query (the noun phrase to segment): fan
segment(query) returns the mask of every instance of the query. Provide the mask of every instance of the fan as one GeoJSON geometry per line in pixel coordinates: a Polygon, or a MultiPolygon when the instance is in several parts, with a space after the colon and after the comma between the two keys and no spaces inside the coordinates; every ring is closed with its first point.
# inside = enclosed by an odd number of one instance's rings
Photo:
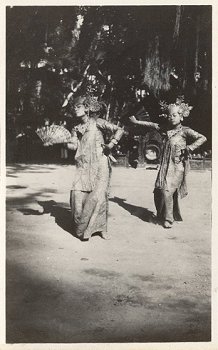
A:
{"type": "Polygon", "coordinates": [[[36,133],[42,141],[44,146],[49,146],[55,144],[65,143],[70,141],[71,137],[71,133],[63,126],[61,125],[57,125],[53,124],[49,126],[47,125],[37,129],[36,132],[36,133]]]}

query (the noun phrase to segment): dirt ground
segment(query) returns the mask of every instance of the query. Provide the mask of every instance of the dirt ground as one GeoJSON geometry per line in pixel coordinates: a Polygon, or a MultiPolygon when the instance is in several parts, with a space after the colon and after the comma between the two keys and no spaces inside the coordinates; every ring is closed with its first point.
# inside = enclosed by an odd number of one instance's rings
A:
{"type": "Polygon", "coordinates": [[[97,236],[92,237],[88,242],[82,242],[73,236],[71,228],[69,206],[69,193],[75,167],[67,165],[32,165],[18,164],[7,167],[7,296],[7,343],[55,343],[142,342],[193,342],[210,340],[211,241],[211,171],[190,171],[188,181],[189,195],[180,202],[184,221],[167,230],[151,222],[151,215],[155,211],[152,193],[157,170],[114,168],[112,176],[109,209],[109,231],[112,240],[104,240],[97,236]]]}

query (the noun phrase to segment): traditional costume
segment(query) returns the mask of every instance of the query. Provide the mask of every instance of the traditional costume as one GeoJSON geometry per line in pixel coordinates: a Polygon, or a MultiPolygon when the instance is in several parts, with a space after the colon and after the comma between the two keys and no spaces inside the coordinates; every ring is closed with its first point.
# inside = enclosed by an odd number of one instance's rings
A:
{"type": "MultiPolygon", "coordinates": [[[[182,126],[181,124],[171,130],[167,130],[163,138],[163,144],[162,157],[159,170],[155,184],[154,194],[154,198],[158,219],[164,222],[168,222],[172,224],[174,220],[181,221],[182,219],[179,207],[178,199],[179,195],[183,198],[187,193],[186,177],[189,169],[189,160],[188,153],[201,146],[206,141],[206,137],[188,127],[182,126]]],[[[183,99],[178,98],[175,104],[172,105],[162,104],[162,109],[166,110],[171,106],[179,106],[180,113],[184,117],[188,117],[189,114],[192,107],[189,106],[183,102],[183,99]]]]}

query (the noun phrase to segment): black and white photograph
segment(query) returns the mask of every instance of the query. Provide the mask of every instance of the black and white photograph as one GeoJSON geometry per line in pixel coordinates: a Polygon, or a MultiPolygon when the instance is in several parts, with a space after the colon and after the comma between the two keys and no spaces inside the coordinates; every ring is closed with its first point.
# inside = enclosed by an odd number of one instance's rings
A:
{"type": "Polygon", "coordinates": [[[5,339],[5,344],[104,344],[133,344],[144,345],[152,343],[171,344],[170,350],[176,343],[197,344],[210,344],[213,338],[212,290],[212,151],[216,151],[212,146],[212,76],[212,5],[163,4],[99,5],[67,4],[56,5],[28,5],[15,4],[5,6],[5,111],[3,116],[5,131],[5,213],[5,339]]]}

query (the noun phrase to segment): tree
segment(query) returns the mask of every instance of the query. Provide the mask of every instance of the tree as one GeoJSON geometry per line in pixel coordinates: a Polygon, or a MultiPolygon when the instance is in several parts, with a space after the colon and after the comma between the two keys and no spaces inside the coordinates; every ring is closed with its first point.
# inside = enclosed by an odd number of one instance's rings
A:
{"type": "MultiPolygon", "coordinates": [[[[32,117],[36,123],[48,116],[54,120],[61,120],[67,110],[62,108],[63,103],[68,94],[73,90],[79,89],[83,91],[88,90],[105,101],[108,106],[107,117],[117,119],[129,102],[135,99],[135,91],[144,89],[157,101],[162,98],[172,100],[179,94],[183,94],[194,102],[200,103],[203,99],[208,111],[211,99],[211,6],[61,6],[57,7],[51,6],[7,7],[7,74],[8,108],[14,105],[15,97],[19,100],[25,99],[23,106],[23,114],[28,118],[32,117]]],[[[201,113],[197,117],[201,122],[203,128],[204,117],[201,113]]]]}

